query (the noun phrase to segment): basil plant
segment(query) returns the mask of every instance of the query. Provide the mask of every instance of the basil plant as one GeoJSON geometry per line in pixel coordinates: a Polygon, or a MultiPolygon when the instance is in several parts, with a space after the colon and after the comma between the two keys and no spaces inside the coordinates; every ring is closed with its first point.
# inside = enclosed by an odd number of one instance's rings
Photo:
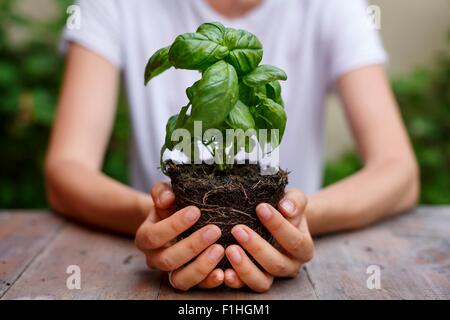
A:
{"type": "Polygon", "coordinates": [[[201,72],[201,79],[185,90],[189,103],[181,109],[179,113],[169,118],[166,127],[166,139],[161,151],[161,160],[165,149],[172,150],[177,144],[177,138],[174,134],[175,129],[183,129],[190,134],[189,149],[182,152],[198,151],[198,141],[208,148],[215,160],[215,164],[219,169],[224,170],[232,167],[234,156],[244,148],[248,153],[256,144],[251,141],[257,140],[260,145],[271,142],[272,147],[280,142],[284,132],[287,120],[281,93],[280,80],[286,80],[287,76],[283,70],[271,65],[260,65],[263,55],[262,44],[255,35],[247,31],[225,27],[219,22],[203,23],[194,33],[187,33],[177,36],[172,44],[157,51],[150,57],[145,70],[145,84],[158,75],[170,68],[193,70],[201,72]],[[254,139],[248,139],[243,143],[235,143],[240,138],[235,132],[252,132],[254,139]],[[218,136],[228,137],[231,131],[234,135],[227,143],[219,143],[218,136]],[[196,122],[201,122],[201,133],[194,132],[196,122]],[[268,133],[262,136],[260,132],[268,133]],[[206,131],[212,133],[207,136],[206,131]]]}

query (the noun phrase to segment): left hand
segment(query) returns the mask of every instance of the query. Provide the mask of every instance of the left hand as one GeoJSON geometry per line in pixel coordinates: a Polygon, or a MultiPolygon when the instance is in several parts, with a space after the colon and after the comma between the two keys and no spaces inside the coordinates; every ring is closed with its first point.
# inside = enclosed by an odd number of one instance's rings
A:
{"type": "MultiPolygon", "coordinates": [[[[211,289],[220,286],[224,280],[224,274],[223,270],[212,265],[208,259],[200,258],[203,254],[209,252],[207,248],[204,253],[202,254],[193,262],[176,270],[171,274],[169,274],[169,280],[172,286],[182,289],[190,288],[194,285],[204,289],[211,289]],[[182,283],[182,287],[174,285],[176,279],[178,284],[182,283]],[[208,267],[210,272],[207,274],[208,267]]],[[[168,220],[176,214],[174,206],[175,196],[171,187],[170,182],[161,181],[156,183],[151,190],[151,195],[156,209],[155,211],[159,220],[166,220],[166,225],[168,220]]],[[[187,260],[191,260],[189,255],[193,254],[197,255],[203,250],[205,243],[200,241],[193,242],[195,236],[200,230],[176,244],[169,249],[161,251],[157,254],[150,254],[150,250],[144,250],[148,258],[152,257],[157,262],[161,263],[163,256],[167,260],[168,251],[172,250],[172,255],[175,254],[178,261],[184,256],[187,260]],[[175,246],[179,248],[174,250],[175,246]],[[183,241],[184,245],[180,246],[183,241]],[[179,252],[185,252],[182,254],[179,252]]],[[[213,247],[220,248],[222,251],[218,263],[223,255],[224,249],[216,244],[207,243],[213,247]]],[[[140,232],[140,238],[145,238],[146,233],[144,228],[144,232],[140,232]]],[[[172,224],[171,221],[168,225],[172,224]]]]}
{"type": "Polygon", "coordinates": [[[268,204],[259,204],[256,209],[258,216],[262,223],[271,233],[281,248],[276,248],[247,226],[243,225],[236,225],[231,232],[241,246],[237,245],[231,245],[226,248],[226,255],[233,268],[225,270],[225,284],[232,288],[239,288],[245,285],[257,292],[266,292],[271,288],[274,277],[296,277],[302,265],[312,259],[314,251],[314,247],[305,216],[303,213],[306,207],[307,199],[301,191],[296,189],[289,189],[278,205],[278,210],[268,204]],[[249,258],[243,248],[259,263],[263,270],[257,267],[249,258]]]}

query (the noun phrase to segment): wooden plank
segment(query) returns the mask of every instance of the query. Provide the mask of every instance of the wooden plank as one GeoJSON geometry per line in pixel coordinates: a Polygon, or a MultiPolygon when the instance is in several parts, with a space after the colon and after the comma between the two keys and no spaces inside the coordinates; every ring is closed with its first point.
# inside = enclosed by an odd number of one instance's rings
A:
{"type": "Polygon", "coordinates": [[[63,224],[63,220],[46,212],[37,212],[37,211],[25,213],[21,211],[0,212],[0,298],[13,286],[17,279],[24,271],[36,256],[42,251],[55,235],[63,224]]]}
{"type": "Polygon", "coordinates": [[[161,273],[148,270],[145,265],[144,257],[135,247],[131,240],[91,230],[71,223],[63,229],[48,248],[37,258],[4,297],[6,299],[119,299],[156,299],[159,290],[161,279],[161,273]],[[81,289],[68,289],[66,282],[70,274],[66,274],[67,268],[72,265],[79,266],[81,275],[81,289]]]}
{"type": "Polygon", "coordinates": [[[58,218],[44,213],[27,215],[22,214],[0,215],[0,279],[11,279],[13,285],[3,290],[4,299],[36,298],[47,299],[242,299],[246,300],[263,299],[450,299],[450,208],[423,207],[411,213],[379,224],[369,228],[349,233],[328,236],[316,240],[316,256],[295,280],[277,280],[271,291],[265,294],[257,294],[243,290],[237,291],[229,289],[199,290],[183,293],[173,290],[162,273],[148,270],[145,264],[143,255],[135,249],[131,240],[98,232],[72,224],[65,224],[58,218]],[[378,265],[381,269],[381,290],[369,290],[366,286],[366,268],[370,265],[378,265]],[[69,275],[66,271],[69,265],[78,265],[81,270],[81,290],[69,290],[65,284],[69,275]]]}
{"type": "Polygon", "coordinates": [[[158,298],[162,300],[201,300],[205,299],[224,300],[258,300],[262,299],[273,300],[309,300],[316,299],[316,295],[308,279],[308,277],[304,269],[302,269],[298,277],[294,279],[278,279],[274,282],[273,286],[269,292],[261,294],[255,293],[245,289],[238,290],[234,290],[222,287],[210,290],[193,289],[193,290],[186,292],[181,292],[172,288],[168,282],[167,277],[163,282],[160,293],[158,298]]]}
{"type": "Polygon", "coordinates": [[[316,241],[316,255],[307,269],[319,299],[450,299],[450,211],[449,207],[443,208],[426,207],[417,209],[410,213],[379,224],[373,227],[349,233],[325,237],[316,241]],[[369,265],[378,265],[381,270],[381,289],[368,290],[366,283],[367,279],[370,275],[366,273],[369,265]]]}

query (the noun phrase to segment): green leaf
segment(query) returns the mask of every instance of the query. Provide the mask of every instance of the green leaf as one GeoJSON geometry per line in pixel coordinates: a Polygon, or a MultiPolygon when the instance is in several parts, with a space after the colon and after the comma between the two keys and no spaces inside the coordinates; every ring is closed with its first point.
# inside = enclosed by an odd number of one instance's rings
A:
{"type": "MultiPolygon", "coordinates": [[[[257,129],[267,129],[267,142],[271,142],[271,129],[278,129],[278,143],[280,143],[282,138],[284,134],[285,129],[287,120],[287,116],[283,107],[279,104],[272,100],[272,99],[260,96],[261,102],[257,107],[252,109],[253,116],[255,120],[255,124],[257,129]]],[[[276,148],[276,145],[272,146],[276,148]]]]}
{"type": "Polygon", "coordinates": [[[189,102],[189,104],[181,108],[181,109],[176,122],[176,128],[182,128],[186,122],[187,116],[186,114],[191,104],[189,102]]]}
{"type": "Polygon", "coordinates": [[[206,36],[200,33],[185,33],[185,34],[178,36],[170,48],[169,53],[169,59],[173,66],[179,69],[198,70],[202,71],[204,70],[216,62],[223,59],[229,52],[226,47],[211,40],[206,36]]]}
{"type": "Polygon", "coordinates": [[[145,85],[154,77],[160,74],[168,69],[173,66],[168,59],[169,47],[164,48],[160,49],[153,54],[150,58],[146,66],[145,73],[145,85]]]}
{"type": "Polygon", "coordinates": [[[170,150],[172,149],[174,145],[172,140],[171,139],[172,134],[173,132],[176,128],[176,126],[179,114],[178,114],[171,116],[168,120],[166,124],[166,130],[165,143],[165,147],[169,149],[170,150]]]}
{"type": "Polygon", "coordinates": [[[266,94],[266,86],[262,86],[252,87],[246,86],[244,83],[240,82],[239,85],[239,98],[242,102],[248,106],[256,106],[259,102],[259,100],[258,95],[261,94],[265,96],[266,94]]]}
{"type": "Polygon", "coordinates": [[[210,23],[205,23],[199,26],[196,32],[201,34],[205,36],[210,40],[219,44],[222,44],[224,36],[225,31],[225,27],[219,22],[208,22],[210,23]]]}
{"type": "Polygon", "coordinates": [[[191,113],[185,125],[186,129],[193,130],[194,121],[202,121],[203,129],[214,128],[223,122],[231,110],[235,105],[238,99],[238,79],[235,69],[229,64],[223,61],[219,61],[204,71],[202,78],[195,86],[195,93],[191,98],[192,108],[191,113]]]}
{"type": "Polygon", "coordinates": [[[270,82],[265,85],[267,97],[273,100],[284,107],[284,102],[281,95],[281,86],[279,81],[277,80],[270,82]]]}
{"type": "Polygon", "coordinates": [[[226,28],[224,39],[224,44],[230,51],[225,60],[232,65],[233,65],[239,75],[247,74],[258,66],[262,59],[263,53],[262,45],[258,38],[253,34],[244,30],[230,28],[226,28]]]}
{"type": "Polygon", "coordinates": [[[267,84],[276,80],[287,80],[287,76],[284,71],[274,66],[268,65],[260,65],[248,74],[243,77],[242,80],[247,86],[253,87],[267,84]]]}
{"type": "Polygon", "coordinates": [[[241,82],[240,81],[238,86],[239,92],[239,100],[241,100],[244,104],[249,105],[253,105],[251,99],[252,101],[252,91],[253,89],[247,86],[241,82]]]}
{"type": "Polygon", "coordinates": [[[196,94],[197,90],[200,80],[197,80],[192,86],[187,88],[186,90],[186,94],[190,102],[191,100],[191,103],[193,99],[196,94]]]}
{"type": "Polygon", "coordinates": [[[255,122],[251,113],[248,106],[247,106],[239,100],[238,100],[236,104],[230,112],[226,120],[226,124],[230,127],[234,129],[240,129],[244,130],[251,129],[255,127],[255,122]]]}

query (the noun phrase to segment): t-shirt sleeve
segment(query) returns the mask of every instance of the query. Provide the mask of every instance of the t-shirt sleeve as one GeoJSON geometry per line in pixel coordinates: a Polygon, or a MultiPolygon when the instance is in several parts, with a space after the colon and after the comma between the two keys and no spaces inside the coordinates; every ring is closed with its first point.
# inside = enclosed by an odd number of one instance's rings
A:
{"type": "Polygon", "coordinates": [[[66,26],[63,32],[60,47],[61,52],[65,53],[70,42],[74,42],[92,51],[106,59],[114,65],[120,68],[122,65],[122,55],[121,42],[119,9],[115,0],[77,0],[75,3],[75,9],[78,13],[79,23],[78,27],[74,27],[70,28],[66,26]]]}
{"type": "Polygon", "coordinates": [[[323,45],[326,49],[327,69],[330,84],[332,84],[336,79],[350,71],[369,65],[386,63],[388,59],[378,32],[370,23],[368,9],[369,6],[366,0],[330,0],[325,3],[326,11],[322,27],[322,37],[323,45]]]}

